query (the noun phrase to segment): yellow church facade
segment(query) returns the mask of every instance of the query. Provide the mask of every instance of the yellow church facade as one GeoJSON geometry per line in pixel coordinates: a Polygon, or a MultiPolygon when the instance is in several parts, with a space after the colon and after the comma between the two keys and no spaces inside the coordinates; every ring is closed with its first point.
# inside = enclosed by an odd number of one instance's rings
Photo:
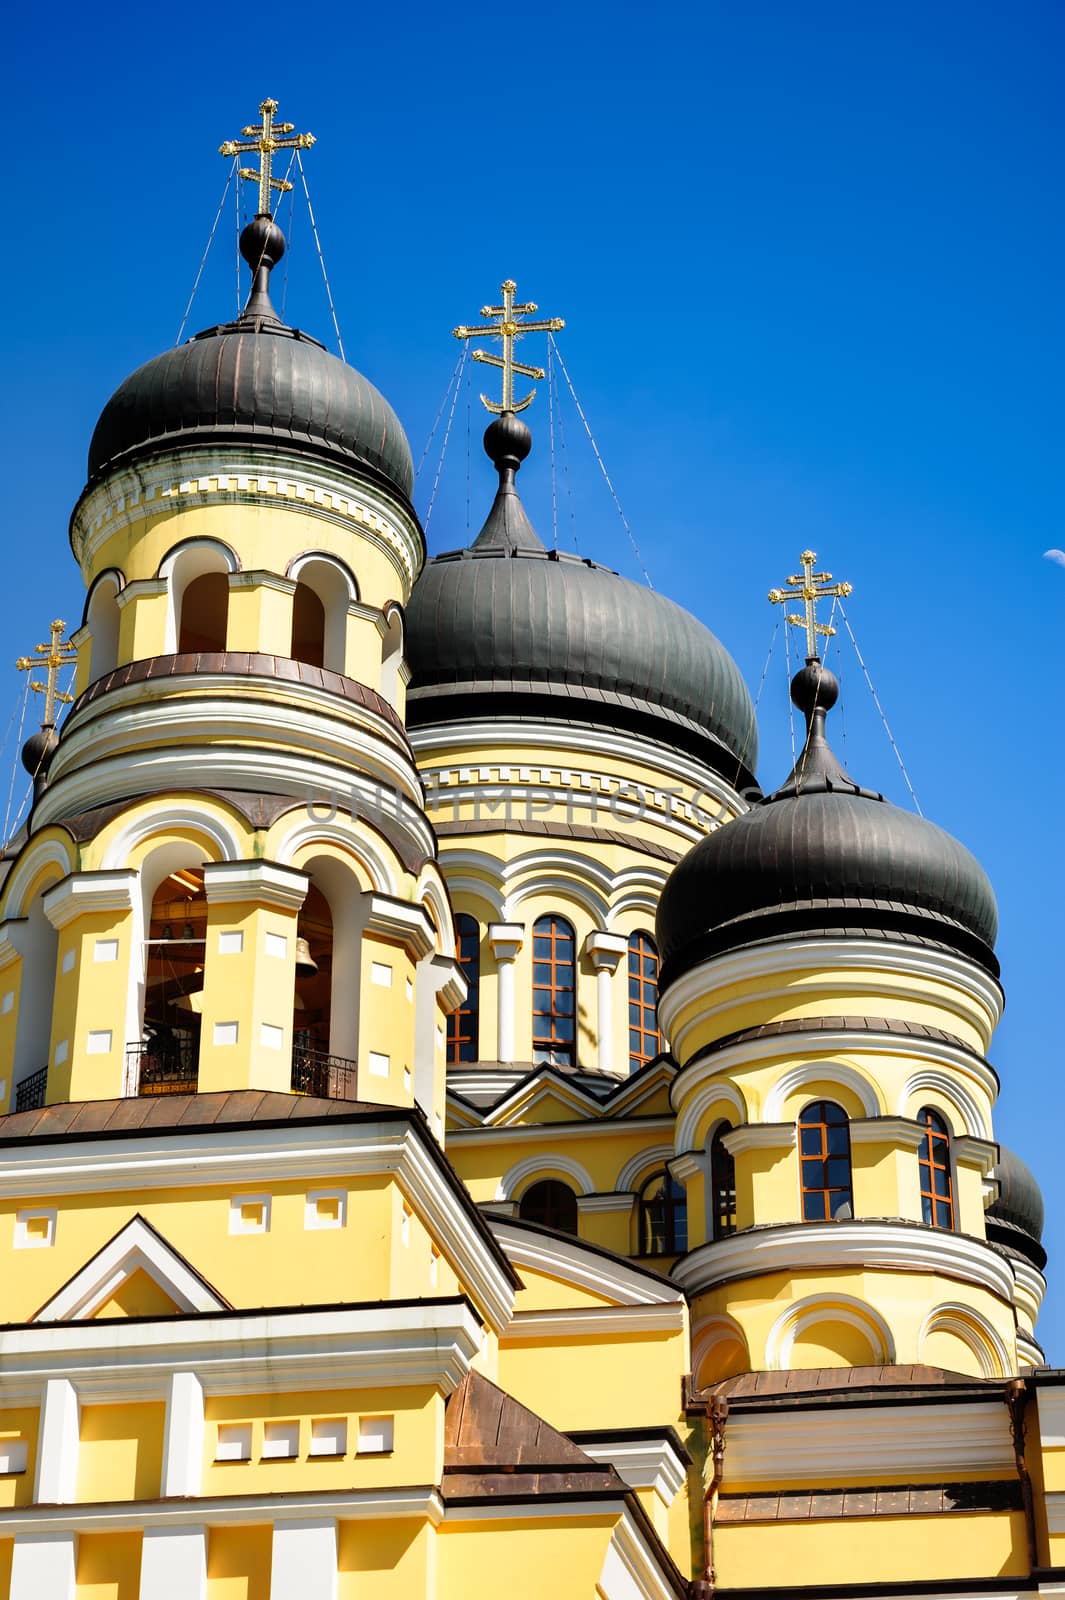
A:
{"type": "Polygon", "coordinates": [[[679,605],[539,541],[516,488],[532,440],[515,393],[514,335],[532,314],[509,281],[481,334],[500,340],[503,394],[484,437],[498,487],[474,543],[428,561],[402,424],[367,380],[275,314],[268,283],[286,243],[271,215],[271,156],[292,133],[270,101],[240,142],[259,156],[260,211],[240,239],[253,284],[243,315],[147,362],[103,407],[69,536],[87,590],[82,624],[38,653],[52,689],[60,659],[76,660],[73,704],[58,730],[53,700],[24,754],[35,800],[0,865],[0,1591],[11,1600],[449,1600],[504,1591],[515,1600],[1065,1594],[1065,1384],[1038,1344],[1042,1203],[1032,1174],[995,1142],[993,1036],[1002,1008],[993,890],[963,845],[850,778],[830,749],[829,718],[839,688],[818,657],[817,600],[833,588],[808,551],[790,589],[809,634],[792,693],[808,731],[793,773],[769,795],[758,787],[755,712],[722,643],[679,605]]]}

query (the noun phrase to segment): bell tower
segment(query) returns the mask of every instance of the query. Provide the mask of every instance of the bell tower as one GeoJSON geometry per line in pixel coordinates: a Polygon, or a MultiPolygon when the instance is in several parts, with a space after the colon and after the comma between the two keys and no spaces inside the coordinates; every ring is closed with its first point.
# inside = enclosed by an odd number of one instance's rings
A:
{"type": "Polygon", "coordinates": [[[424,560],[424,538],[410,498],[414,475],[407,438],[388,401],[361,375],[275,311],[269,284],[287,244],[270,208],[286,181],[272,175],[273,154],[315,142],[274,119],[277,104],[264,100],[261,121],[221,153],[257,152],[261,165],[239,173],[259,186],[259,209],[239,239],[252,282],[243,313],[150,360],[123,383],[105,406],[90,443],[87,482],[71,516],[70,541],[88,590],[83,625],[70,637],[77,650],[76,698],[60,736],[31,753],[39,775],[28,837],[4,886],[0,981],[0,1107],[210,1090],[276,1090],[421,1107],[438,1133],[442,1130],[445,1016],[461,995],[451,914],[405,728],[404,610],[424,560]]]}

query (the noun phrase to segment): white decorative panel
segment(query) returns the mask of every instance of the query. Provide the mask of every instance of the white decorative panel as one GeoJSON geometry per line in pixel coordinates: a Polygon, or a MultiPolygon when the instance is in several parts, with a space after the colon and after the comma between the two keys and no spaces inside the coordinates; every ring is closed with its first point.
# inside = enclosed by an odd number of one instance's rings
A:
{"type": "Polygon", "coordinates": [[[287,1422],[265,1422],[261,1459],[293,1459],[298,1455],[299,1445],[299,1424],[296,1420],[287,1422]]]}
{"type": "Polygon", "coordinates": [[[119,940],[110,939],[97,939],[94,944],[94,953],[93,957],[95,964],[108,963],[117,961],[119,950],[119,940]]]}
{"type": "Polygon", "coordinates": [[[311,1426],[310,1456],[345,1455],[347,1448],[347,1418],[340,1418],[313,1419],[311,1426]]]}
{"type": "Polygon", "coordinates": [[[235,1045],[238,1041],[238,1024],[235,1020],[231,1022],[215,1022],[213,1029],[213,1043],[218,1046],[224,1046],[235,1045]]]}
{"type": "Polygon", "coordinates": [[[392,988],[393,974],[393,969],[390,965],[374,961],[371,965],[371,980],[374,985],[388,988],[392,988]]]}
{"type": "Polygon", "coordinates": [[[106,1054],[110,1052],[112,1047],[112,1030],[90,1030],[87,1039],[87,1054],[106,1054]]]}
{"type": "Polygon", "coordinates": [[[287,959],[288,940],[286,936],[268,931],[265,935],[265,953],[272,957],[282,959],[287,959]]]}
{"type": "Polygon", "coordinates": [[[244,936],[242,930],[220,930],[218,938],[218,948],[219,954],[242,954],[244,936]]]}
{"type": "Polygon", "coordinates": [[[280,1051],[283,1047],[284,1041],[284,1029],[278,1026],[262,1023],[260,1031],[260,1040],[263,1047],[268,1049],[280,1051]]]}
{"type": "Polygon", "coordinates": [[[17,1211],[15,1221],[14,1248],[48,1248],[54,1243],[56,1220],[56,1209],[28,1209],[17,1211]]]}
{"type": "Polygon", "coordinates": [[[220,1462],[249,1461],[251,1456],[252,1429],[250,1423],[222,1424],[218,1428],[215,1460],[220,1462]]]}
{"type": "Polygon", "coordinates": [[[394,1445],[394,1416],[374,1416],[372,1417],[360,1417],[358,1427],[358,1454],[385,1453],[392,1452],[394,1445]]]}
{"type": "Polygon", "coordinates": [[[390,1057],[386,1054],[370,1051],[368,1055],[368,1070],[371,1075],[382,1077],[388,1077],[390,1068],[390,1057]]]}

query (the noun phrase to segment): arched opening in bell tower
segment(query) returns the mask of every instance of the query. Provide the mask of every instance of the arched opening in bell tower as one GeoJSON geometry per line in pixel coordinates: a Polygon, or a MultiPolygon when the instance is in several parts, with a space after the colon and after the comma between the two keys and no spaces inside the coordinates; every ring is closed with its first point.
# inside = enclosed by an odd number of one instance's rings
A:
{"type": "Polygon", "coordinates": [[[146,918],[142,1023],[140,1041],[130,1050],[138,1095],[196,1092],[206,954],[207,906],[202,866],[179,865],[166,872],[155,886],[146,918]]]}
{"type": "Polygon", "coordinates": [[[59,935],[45,914],[42,903],[50,882],[36,894],[27,909],[24,922],[18,930],[18,945],[22,954],[22,970],[14,1051],[12,1109],[19,1110],[43,1105],[49,1059],[59,935]]]}
{"type": "Polygon", "coordinates": [[[226,649],[229,593],[227,573],[209,572],[196,577],[189,583],[182,596],[180,629],[178,637],[178,653],[220,652],[226,649]]]}
{"type": "Polygon", "coordinates": [[[298,920],[295,960],[295,979],[293,1033],[293,1088],[299,1092],[328,1096],[330,1092],[329,1077],[333,967],[334,925],[329,903],[319,887],[313,882],[308,889],[298,920]]]}
{"type": "Polygon", "coordinates": [[[347,623],[349,608],[359,597],[354,577],[342,563],[324,554],[303,556],[290,567],[288,577],[296,580],[293,596],[291,647],[292,659],[342,674],[346,672],[347,623]]]}

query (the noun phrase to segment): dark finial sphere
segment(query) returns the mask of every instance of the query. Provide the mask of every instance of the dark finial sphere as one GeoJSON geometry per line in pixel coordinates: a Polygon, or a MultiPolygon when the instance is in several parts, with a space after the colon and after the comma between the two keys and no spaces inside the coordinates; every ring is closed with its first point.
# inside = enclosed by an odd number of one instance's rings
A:
{"type": "Polygon", "coordinates": [[[512,412],[504,412],[493,420],[486,430],[484,436],[484,449],[497,468],[509,467],[516,471],[530,453],[532,442],[531,430],[512,412]]]}
{"type": "Polygon", "coordinates": [[[807,664],[793,677],[790,690],[792,702],[808,719],[816,707],[828,711],[835,705],[839,695],[839,684],[834,674],[815,659],[808,659],[807,664]]]}
{"type": "Polygon", "coordinates": [[[42,779],[59,742],[55,727],[47,727],[42,729],[27,740],[22,749],[21,757],[24,768],[36,780],[42,779]]]}
{"type": "Polygon", "coordinates": [[[243,230],[240,237],[239,246],[242,257],[254,273],[261,265],[271,269],[283,258],[286,247],[285,235],[269,216],[257,215],[243,230]]]}

